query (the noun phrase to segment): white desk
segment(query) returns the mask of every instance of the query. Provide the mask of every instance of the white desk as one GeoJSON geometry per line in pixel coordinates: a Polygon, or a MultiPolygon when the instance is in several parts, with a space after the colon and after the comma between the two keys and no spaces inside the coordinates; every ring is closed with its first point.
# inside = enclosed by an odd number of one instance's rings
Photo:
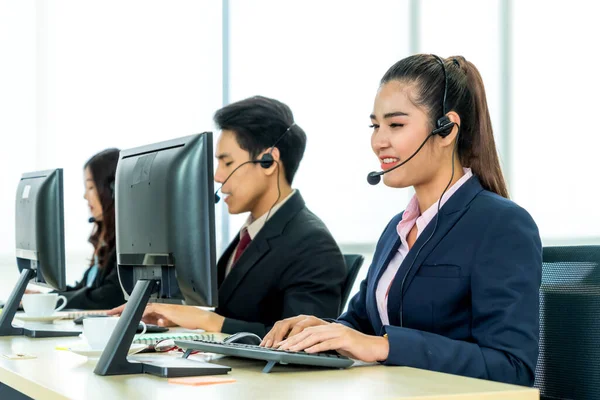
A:
{"type": "MultiPolygon", "coordinates": [[[[0,381],[6,385],[33,398],[46,400],[65,399],[107,400],[114,399],[201,399],[292,398],[328,398],[361,399],[378,398],[439,399],[531,400],[539,398],[538,391],[533,389],[402,367],[367,366],[355,367],[345,370],[315,370],[278,366],[269,375],[261,372],[264,362],[226,358],[216,361],[234,368],[227,376],[237,379],[235,383],[220,384],[194,387],[170,384],[164,379],[146,375],[137,375],[104,377],[93,374],[95,362],[65,350],[56,350],[55,346],[73,345],[82,339],[76,338],[32,339],[24,337],[0,337],[0,354],[25,353],[36,355],[37,359],[25,360],[9,360],[0,356],[0,381]]],[[[162,358],[169,355],[156,355],[162,358]]]]}

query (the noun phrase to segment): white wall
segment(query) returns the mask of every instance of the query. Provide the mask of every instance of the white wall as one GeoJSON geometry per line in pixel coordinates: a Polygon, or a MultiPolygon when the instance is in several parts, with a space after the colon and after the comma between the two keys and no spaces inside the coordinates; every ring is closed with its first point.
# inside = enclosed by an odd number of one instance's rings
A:
{"type": "MultiPolygon", "coordinates": [[[[301,190],[309,208],[324,220],[339,243],[374,243],[391,217],[404,209],[409,192],[388,189],[383,184],[374,188],[366,183],[367,172],[379,169],[379,163],[370,146],[370,115],[379,80],[393,63],[408,54],[408,1],[376,0],[367,2],[323,1],[231,0],[231,101],[259,94],[276,98],[291,106],[297,124],[305,130],[308,139],[306,152],[293,185],[301,190]]],[[[231,232],[236,233],[244,219],[232,218],[231,232]]]]}
{"type": "Polygon", "coordinates": [[[91,227],[87,222],[88,210],[83,198],[83,165],[93,154],[107,147],[128,148],[214,129],[211,115],[222,105],[221,86],[221,2],[199,2],[191,0],[161,1],[131,1],[87,2],[75,0],[25,2],[20,0],[1,3],[0,26],[1,54],[8,54],[15,63],[0,62],[0,110],[9,115],[0,119],[2,135],[2,171],[2,186],[6,190],[0,201],[0,211],[3,221],[0,239],[0,254],[14,255],[14,192],[20,173],[30,170],[63,167],[64,177],[66,244],[70,275],[79,276],[92,249],[87,242],[91,227]],[[72,274],[74,265],[80,267],[72,274]]]}
{"type": "Polygon", "coordinates": [[[504,122],[501,118],[500,102],[501,98],[501,54],[500,50],[501,42],[500,17],[499,13],[501,0],[455,0],[451,1],[429,0],[421,0],[420,11],[419,52],[436,54],[444,57],[463,56],[475,65],[481,74],[485,86],[497,147],[501,150],[503,136],[504,122]]]}
{"type": "Polygon", "coordinates": [[[0,194],[0,260],[14,254],[15,243],[14,230],[14,217],[16,189],[21,173],[35,168],[37,143],[36,134],[36,31],[35,2],[30,0],[20,1],[0,1],[0,194]]]}
{"type": "Polygon", "coordinates": [[[599,178],[600,130],[597,123],[600,106],[600,74],[597,52],[600,29],[597,19],[600,3],[579,0],[570,2],[514,2],[514,54],[513,59],[514,85],[511,157],[513,161],[514,178],[512,185],[514,198],[531,212],[547,242],[567,240],[571,242],[600,241],[600,210],[597,205],[600,194],[599,178]],[[543,18],[539,13],[543,6],[543,18]]]}

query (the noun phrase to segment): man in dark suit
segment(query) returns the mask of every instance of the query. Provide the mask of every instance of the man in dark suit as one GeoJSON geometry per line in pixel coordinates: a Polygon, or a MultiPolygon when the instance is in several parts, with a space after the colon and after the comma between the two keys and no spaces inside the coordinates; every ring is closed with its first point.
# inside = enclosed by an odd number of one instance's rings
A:
{"type": "Polygon", "coordinates": [[[338,246],[322,221],[307,208],[299,191],[293,189],[291,185],[305,150],[306,136],[303,130],[294,123],[293,114],[288,106],[276,100],[263,97],[253,97],[227,106],[217,111],[213,119],[222,132],[217,145],[216,156],[219,163],[214,180],[222,184],[221,192],[231,214],[250,213],[247,221],[218,261],[219,306],[213,313],[195,307],[161,304],[149,304],[144,315],[144,321],[166,326],[179,325],[187,328],[226,333],[249,332],[262,336],[280,319],[303,314],[317,315],[324,318],[336,318],[340,313],[342,285],[346,276],[346,266],[338,246]]]}

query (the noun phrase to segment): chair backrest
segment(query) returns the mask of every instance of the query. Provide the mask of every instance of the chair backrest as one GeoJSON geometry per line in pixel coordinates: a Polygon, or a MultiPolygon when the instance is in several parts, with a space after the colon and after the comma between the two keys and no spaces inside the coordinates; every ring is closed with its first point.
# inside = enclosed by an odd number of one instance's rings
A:
{"type": "Polygon", "coordinates": [[[600,246],[570,246],[566,247],[544,247],[543,254],[542,285],[540,291],[540,352],[536,371],[535,386],[539,388],[542,399],[600,399],[600,246]]]}
{"type": "Polygon", "coordinates": [[[352,254],[345,254],[344,257],[347,269],[347,276],[342,289],[342,300],[341,304],[342,310],[346,307],[347,302],[355,281],[359,271],[361,267],[364,262],[364,258],[362,255],[352,254]]]}

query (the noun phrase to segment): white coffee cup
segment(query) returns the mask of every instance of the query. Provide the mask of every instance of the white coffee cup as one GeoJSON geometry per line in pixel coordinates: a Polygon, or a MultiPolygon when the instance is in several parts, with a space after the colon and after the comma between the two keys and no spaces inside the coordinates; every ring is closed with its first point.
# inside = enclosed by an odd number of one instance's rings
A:
{"type": "MultiPolygon", "coordinates": [[[[102,350],[105,348],[119,321],[120,317],[102,317],[98,318],[83,318],[83,334],[89,346],[93,350],[102,350]]],[[[142,335],[146,332],[147,328],[145,323],[141,321],[143,328],[142,335]]]]}
{"type": "Polygon", "coordinates": [[[22,298],[22,302],[24,310],[27,316],[34,317],[44,317],[53,315],[54,313],[63,309],[67,305],[67,300],[65,296],[54,293],[50,293],[44,294],[40,293],[38,294],[25,294],[22,298]],[[64,301],[58,308],[56,306],[59,299],[64,301]]]}

